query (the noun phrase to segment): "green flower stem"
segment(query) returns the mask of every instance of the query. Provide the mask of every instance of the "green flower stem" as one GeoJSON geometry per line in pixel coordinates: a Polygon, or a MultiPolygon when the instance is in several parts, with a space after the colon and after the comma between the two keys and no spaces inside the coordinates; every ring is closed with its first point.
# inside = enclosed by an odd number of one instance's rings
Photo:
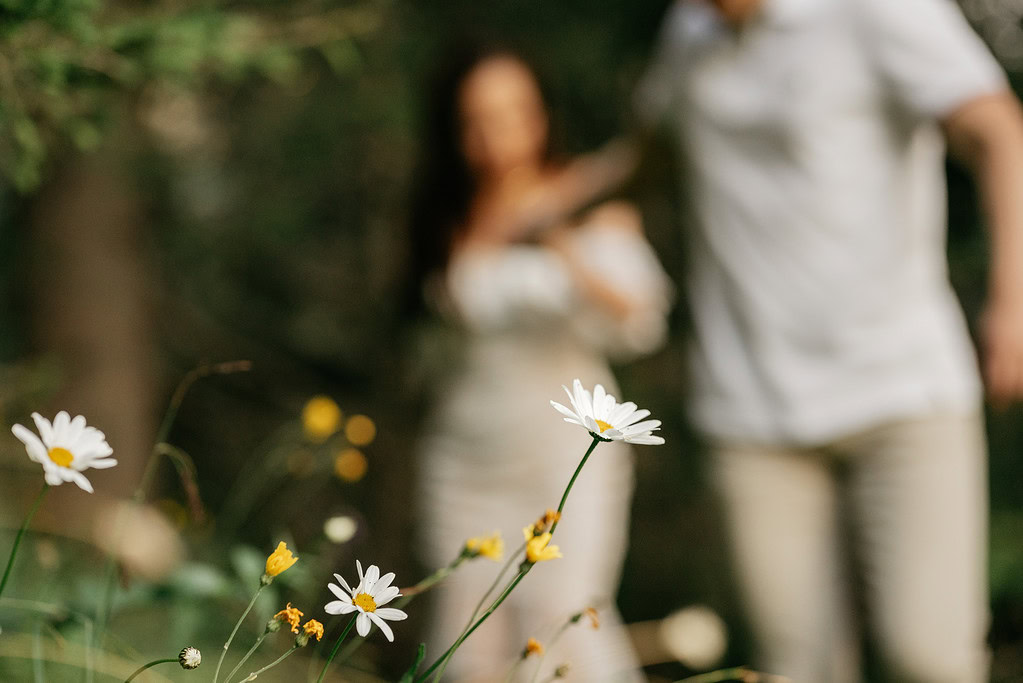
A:
{"type": "MultiPolygon", "coordinates": [[[[519,572],[502,593],[480,617],[477,621],[458,638],[438,660],[433,663],[422,675],[416,677],[415,683],[419,683],[426,680],[428,676],[439,667],[446,666],[447,661],[464,641],[493,613],[528,573],[533,565],[524,562],[520,568],[519,572]]],[[[443,667],[433,679],[438,681],[439,675],[443,673],[443,667]]]]}
{"type": "Polygon", "coordinates": [[[242,679],[239,683],[255,680],[258,676],[273,667],[277,665],[301,647],[296,643],[279,657],[271,663],[256,671],[249,674],[246,678],[242,679]]]}
{"type": "Polygon", "coordinates": [[[138,676],[142,672],[156,665],[165,663],[178,662],[178,658],[168,658],[164,659],[158,659],[143,665],[133,672],[123,683],[128,683],[138,676]]]}
{"type": "Polygon", "coordinates": [[[550,530],[552,536],[560,521],[560,517],[565,505],[570,492],[577,478],[588,459],[599,443],[605,440],[594,435],[593,440],[573,474],[563,494],[557,510],[558,514],[558,518],[553,523],[550,530]]]}
{"type": "Polygon", "coordinates": [[[244,656],[227,675],[225,678],[226,681],[230,681],[234,675],[251,656],[265,639],[269,632],[264,630],[264,633],[260,635],[252,646],[244,656]]]}
{"type": "Polygon", "coordinates": [[[456,559],[447,565],[437,570],[411,587],[402,589],[403,598],[406,598],[404,604],[417,595],[428,590],[454,572],[469,556],[464,553],[460,553],[456,559]]]}
{"type": "Polygon", "coordinates": [[[526,544],[524,541],[509,557],[498,574],[485,593],[477,603],[472,613],[463,630],[468,629],[477,617],[489,597],[493,594],[503,577],[515,562],[518,557],[525,550],[526,544]]]}
{"type": "Polygon", "coordinates": [[[530,680],[531,683],[535,682],[539,676],[544,662],[547,655],[561,637],[575,622],[569,620],[563,624],[555,634],[549,641],[540,657],[533,675],[530,680]]]}
{"type": "Polygon", "coordinates": [[[43,500],[50,487],[49,483],[44,483],[43,487],[33,503],[25,519],[16,536],[0,585],[0,595],[2,595],[3,591],[7,584],[13,567],[16,555],[23,537],[29,526],[31,521],[43,500]]]}
{"type": "MultiPolygon", "coordinates": [[[[251,370],[251,362],[244,360],[197,366],[185,375],[175,389],[156,434],[154,446],[147,461],[139,483],[133,493],[131,500],[133,505],[139,505],[144,502],[148,491],[156,472],[156,467],[162,453],[161,445],[166,441],[186,395],[192,386],[197,380],[216,374],[228,374],[251,370]]],[[[96,611],[97,637],[102,634],[110,617],[116,585],[116,558],[113,552],[108,554],[104,572],[102,597],[96,611]]],[[[120,510],[113,534],[115,548],[119,547],[124,529],[126,510],[120,510]]]]}
{"type": "MultiPolygon", "coordinates": [[[[432,671],[441,668],[432,680],[437,681],[444,670],[448,661],[463,641],[484,622],[500,605],[525,576],[533,565],[524,561],[520,566],[519,574],[513,579],[502,593],[487,610],[484,614],[480,617],[458,637],[451,647],[420,676],[415,679],[415,683],[426,680],[432,671]]],[[[572,488],[586,462],[599,443],[607,440],[593,434],[593,440],[577,466],[564,491],[558,507],[558,519],[553,522],[550,531],[553,536],[572,488]]],[[[493,585],[485,595],[480,604],[485,601],[487,596],[493,591],[493,585]]],[[[510,565],[505,566],[494,585],[500,581],[500,577],[510,565]]]]}
{"type": "Polygon", "coordinates": [[[688,677],[674,682],[677,683],[720,683],[726,681],[755,681],[762,680],[760,674],[744,666],[715,671],[688,677]]]}
{"type": "Polygon", "coordinates": [[[352,618],[339,637],[334,646],[330,655],[325,663],[317,680],[317,683],[321,683],[323,680],[331,663],[336,655],[341,644],[354,625],[359,614],[355,614],[352,618]]]}
{"type": "Polygon", "coordinates": [[[236,623],[228,639],[223,646],[214,675],[213,683],[217,683],[222,665],[227,652],[231,644],[241,625],[265,587],[262,581],[248,605],[236,623]]]}

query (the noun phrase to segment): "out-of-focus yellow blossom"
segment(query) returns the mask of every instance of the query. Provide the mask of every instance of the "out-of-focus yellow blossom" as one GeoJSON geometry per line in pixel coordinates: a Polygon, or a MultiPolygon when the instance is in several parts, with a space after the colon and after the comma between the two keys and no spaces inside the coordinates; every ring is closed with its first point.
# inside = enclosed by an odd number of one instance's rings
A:
{"type": "Polygon", "coordinates": [[[551,532],[545,532],[539,535],[533,535],[533,527],[530,526],[523,529],[524,535],[526,542],[526,557],[528,562],[532,564],[562,557],[558,546],[552,545],[548,545],[552,537],[551,532]]]}
{"type": "Polygon", "coordinates": [[[522,652],[522,659],[526,658],[532,655],[542,656],[544,652],[544,648],[542,644],[531,636],[527,641],[526,645],[522,652]]]}
{"type": "Polygon", "coordinates": [[[294,565],[298,558],[287,548],[286,543],[282,541],[267,559],[265,569],[265,573],[263,583],[265,584],[294,565]]]}
{"type": "Polygon", "coordinates": [[[587,607],[584,611],[583,614],[590,619],[591,625],[594,630],[599,629],[600,623],[598,613],[596,609],[591,607],[587,607]]]}
{"type": "Polygon", "coordinates": [[[549,530],[555,522],[560,520],[561,514],[555,510],[551,509],[547,509],[545,513],[538,518],[531,526],[526,528],[531,529],[533,535],[539,535],[549,530]]]}
{"type": "Polygon", "coordinates": [[[334,462],[334,470],[336,475],[344,481],[352,483],[359,481],[364,477],[368,467],[368,463],[364,454],[356,448],[348,448],[339,452],[336,456],[334,462]]]}
{"type": "Polygon", "coordinates": [[[297,609],[292,607],[290,601],[284,609],[274,615],[274,619],[288,625],[293,633],[298,633],[298,627],[304,613],[297,609]]]}
{"type": "Polygon", "coordinates": [[[354,415],[347,420],[344,429],[345,437],[353,446],[366,446],[374,441],[376,434],[376,427],[374,421],[366,415],[354,415]]]}
{"type": "Polygon", "coordinates": [[[504,550],[504,543],[499,531],[496,531],[489,536],[472,537],[465,542],[465,548],[472,557],[481,556],[498,562],[502,559],[504,550]]]}
{"type": "Polygon", "coordinates": [[[311,398],[305,405],[302,412],[302,422],[305,435],[313,442],[320,443],[324,441],[339,429],[342,417],[342,413],[336,402],[329,397],[321,395],[311,398]]]}

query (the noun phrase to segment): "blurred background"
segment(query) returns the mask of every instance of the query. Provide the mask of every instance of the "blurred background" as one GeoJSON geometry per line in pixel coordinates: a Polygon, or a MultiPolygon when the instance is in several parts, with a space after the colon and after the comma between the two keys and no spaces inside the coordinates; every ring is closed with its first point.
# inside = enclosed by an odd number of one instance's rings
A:
{"type": "MultiPolygon", "coordinates": [[[[144,661],[193,644],[213,655],[251,593],[267,553],[282,538],[303,558],[260,607],[276,610],[279,595],[318,615],[325,576],[362,560],[392,569],[406,586],[430,571],[413,554],[412,457],[419,422],[449,358],[444,336],[406,318],[408,193],[419,142],[427,76],[446,44],[459,34],[495,38],[515,46],[541,68],[559,136],[569,154],[588,152],[629,128],[632,91],[649,55],[667,0],[513,0],[498,3],[331,0],[103,3],[86,0],[1,0],[0,5],[0,419],[0,548],[4,554],[42,479],[8,428],[34,411],[81,413],[106,432],[121,465],[92,476],[94,496],[66,487],[56,490],[40,512],[6,597],[28,597],[93,616],[103,584],[102,520],[137,487],[170,397],[187,372],[217,363],[246,359],[252,368],[217,368],[191,385],[167,439],[182,453],[159,461],[149,506],[132,515],[140,526],[111,617],[112,649],[127,660],[144,661]]],[[[731,588],[714,501],[704,485],[701,447],[683,418],[685,301],[673,313],[670,345],[653,356],[615,369],[625,395],[662,418],[668,447],[638,450],[631,542],[618,604],[627,622],[636,623],[652,680],[672,680],[707,666],[744,663],[750,651],[731,588]],[[695,655],[669,641],[688,627],[712,644],[695,655]],[[666,628],[650,623],[690,606],[704,606],[666,628]],[[718,643],[715,613],[727,624],[727,640],[718,643]]],[[[990,417],[992,502],[991,557],[993,680],[1023,680],[1023,413],[1018,406],[990,417]]],[[[0,614],[0,680],[79,680],[58,662],[93,624],[72,614],[11,609],[0,614]],[[30,653],[51,652],[42,679],[30,653]]],[[[643,211],[646,230],[673,279],[681,280],[683,215],[668,143],[656,147],[625,192],[643,211]]],[[[972,324],[984,295],[986,246],[971,182],[959,167],[949,165],[949,255],[953,280],[972,324]]],[[[1023,84],[1023,8],[1012,0],[968,0],[962,8],[1018,85],[1023,84]]],[[[385,659],[373,641],[351,663],[390,680],[408,665],[422,621],[414,615],[385,659]]]]}

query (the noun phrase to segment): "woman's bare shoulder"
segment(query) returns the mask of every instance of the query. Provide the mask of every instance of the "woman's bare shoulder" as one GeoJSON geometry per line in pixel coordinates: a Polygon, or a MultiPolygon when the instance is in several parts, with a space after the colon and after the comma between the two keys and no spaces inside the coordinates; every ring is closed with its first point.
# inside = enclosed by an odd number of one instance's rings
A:
{"type": "Polygon", "coordinates": [[[609,200],[598,205],[590,210],[583,216],[581,221],[582,225],[610,229],[614,229],[634,233],[642,233],[642,219],[641,214],[635,205],[625,200],[609,200]]]}

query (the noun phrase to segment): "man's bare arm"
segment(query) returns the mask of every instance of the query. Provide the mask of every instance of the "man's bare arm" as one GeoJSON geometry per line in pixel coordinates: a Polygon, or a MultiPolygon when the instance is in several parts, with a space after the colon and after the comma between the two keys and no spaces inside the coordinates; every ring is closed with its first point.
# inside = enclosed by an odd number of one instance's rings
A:
{"type": "Polygon", "coordinates": [[[988,298],[982,323],[983,369],[989,396],[999,406],[1023,395],[1023,112],[1017,99],[1009,91],[973,100],[957,109],[943,121],[951,151],[964,160],[972,169],[981,192],[991,240],[991,256],[988,298]]]}

